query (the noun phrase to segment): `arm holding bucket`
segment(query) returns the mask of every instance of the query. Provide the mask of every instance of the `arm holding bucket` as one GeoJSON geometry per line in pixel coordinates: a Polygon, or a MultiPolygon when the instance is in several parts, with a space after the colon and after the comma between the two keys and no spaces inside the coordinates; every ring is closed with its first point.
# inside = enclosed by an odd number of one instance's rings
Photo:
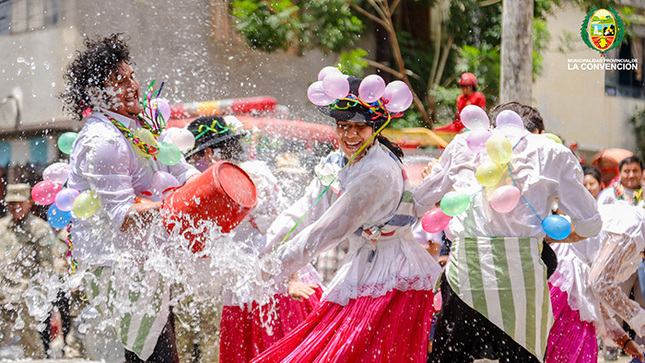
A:
{"type": "Polygon", "coordinates": [[[137,228],[135,229],[147,228],[154,222],[155,218],[158,215],[162,202],[155,202],[145,201],[147,202],[135,203],[129,208],[123,223],[120,228],[123,233],[130,229],[137,228]]]}

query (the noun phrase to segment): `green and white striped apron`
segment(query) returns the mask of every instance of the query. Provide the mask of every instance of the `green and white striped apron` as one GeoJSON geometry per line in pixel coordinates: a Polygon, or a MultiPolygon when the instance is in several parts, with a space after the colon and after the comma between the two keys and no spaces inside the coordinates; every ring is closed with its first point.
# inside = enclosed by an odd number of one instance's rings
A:
{"type": "Polygon", "coordinates": [[[483,315],[536,357],[539,361],[543,361],[549,331],[553,322],[549,289],[547,284],[546,269],[540,258],[542,243],[536,238],[498,237],[493,238],[483,237],[467,237],[454,239],[450,260],[446,268],[446,277],[453,291],[468,305],[483,315]]]}
{"type": "Polygon", "coordinates": [[[144,361],[149,358],[166,323],[169,314],[170,288],[159,273],[152,271],[141,271],[133,281],[131,273],[124,273],[114,268],[105,266],[86,273],[84,280],[86,291],[90,301],[97,309],[103,317],[113,322],[118,322],[112,324],[125,348],[135,353],[144,361]]]}

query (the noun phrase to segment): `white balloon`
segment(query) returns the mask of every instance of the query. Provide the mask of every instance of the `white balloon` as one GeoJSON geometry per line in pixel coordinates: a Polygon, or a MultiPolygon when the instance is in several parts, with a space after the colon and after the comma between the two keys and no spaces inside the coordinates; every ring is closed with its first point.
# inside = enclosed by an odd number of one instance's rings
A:
{"type": "Polygon", "coordinates": [[[70,169],[70,165],[66,163],[58,162],[50,165],[44,170],[43,175],[43,180],[49,180],[61,183],[64,183],[67,179],[70,169]]]}
{"type": "Polygon", "coordinates": [[[194,148],[195,144],[195,138],[191,131],[184,128],[180,128],[175,132],[171,136],[171,142],[177,146],[182,153],[184,153],[194,148]]]}
{"type": "Polygon", "coordinates": [[[159,201],[168,194],[170,193],[169,188],[177,187],[181,185],[177,179],[171,174],[167,172],[161,171],[156,171],[154,175],[148,191],[152,194],[149,198],[153,201],[159,201]]]}

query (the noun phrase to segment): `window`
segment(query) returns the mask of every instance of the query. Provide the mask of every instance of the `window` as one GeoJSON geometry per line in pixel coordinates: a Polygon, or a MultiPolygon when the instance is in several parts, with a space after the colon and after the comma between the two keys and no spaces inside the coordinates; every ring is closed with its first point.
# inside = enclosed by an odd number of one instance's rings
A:
{"type": "Polygon", "coordinates": [[[59,0],[0,0],[0,34],[4,34],[17,33],[42,29],[48,26],[57,24],[59,20],[59,0]]]}
{"type": "Polygon", "coordinates": [[[645,39],[640,37],[636,37],[632,39],[625,38],[622,43],[618,48],[612,50],[606,54],[607,58],[618,59],[628,61],[636,60],[636,67],[628,67],[624,70],[607,70],[605,73],[605,95],[645,99],[645,84],[643,76],[643,61],[645,57],[645,39]]]}

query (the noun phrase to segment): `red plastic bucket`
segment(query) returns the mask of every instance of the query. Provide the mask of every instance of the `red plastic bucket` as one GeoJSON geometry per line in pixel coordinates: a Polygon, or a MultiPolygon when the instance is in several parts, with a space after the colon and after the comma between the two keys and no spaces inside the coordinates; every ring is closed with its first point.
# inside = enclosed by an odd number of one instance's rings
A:
{"type": "Polygon", "coordinates": [[[179,233],[191,241],[191,251],[197,253],[203,250],[208,233],[191,233],[199,228],[201,220],[214,222],[221,227],[222,232],[228,233],[244,219],[255,205],[257,200],[256,187],[246,172],[236,165],[225,161],[219,161],[201,174],[196,180],[177,189],[165,199],[161,208],[164,226],[169,233],[175,233],[179,223],[179,233]]]}

